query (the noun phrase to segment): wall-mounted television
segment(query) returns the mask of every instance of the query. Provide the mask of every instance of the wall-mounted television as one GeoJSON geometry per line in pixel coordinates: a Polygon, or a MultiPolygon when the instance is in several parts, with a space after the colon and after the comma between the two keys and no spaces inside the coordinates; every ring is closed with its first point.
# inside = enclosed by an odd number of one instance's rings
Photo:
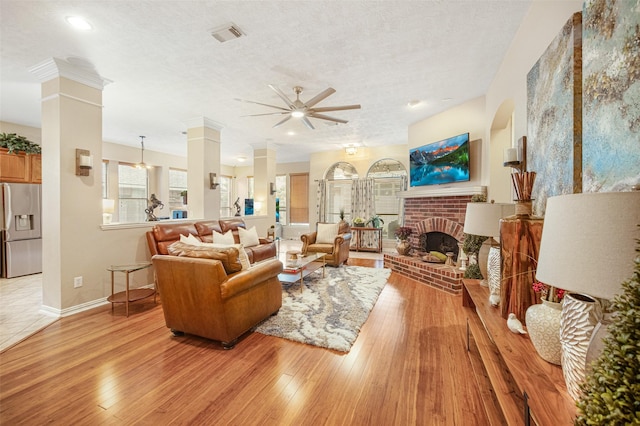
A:
{"type": "Polygon", "coordinates": [[[469,133],[460,134],[437,142],[430,143],[410,150],[410,187],[429,185],[445,184],[455,182],[470,181],[469,163],[469,133]]]}

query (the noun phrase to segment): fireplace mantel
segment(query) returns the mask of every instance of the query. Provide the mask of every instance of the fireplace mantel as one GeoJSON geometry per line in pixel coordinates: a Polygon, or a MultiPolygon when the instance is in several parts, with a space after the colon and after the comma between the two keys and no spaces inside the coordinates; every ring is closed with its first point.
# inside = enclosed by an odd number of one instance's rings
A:
{"type": "Polygon", "coordinates": [[[479,194],[487,194],[487,186],[464,186],[462,187],[432,188],[428,188],[423,187],[419,188],[412,188],[406,191],[401,191],[397,193],[397,196],[402,199],[409,198],[441,197],[454,196],[474,195],[479,194]]]}

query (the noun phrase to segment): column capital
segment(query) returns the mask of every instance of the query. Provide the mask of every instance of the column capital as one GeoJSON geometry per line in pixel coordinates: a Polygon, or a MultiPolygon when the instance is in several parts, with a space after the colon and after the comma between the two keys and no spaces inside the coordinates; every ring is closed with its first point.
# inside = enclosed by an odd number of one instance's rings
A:
{"type": "Polygon", "coordinates": [[[99,75],[97,71],[92,64],[85,60],[78,59],[73,63],[63,59],[52,57],[28,69],[28,71],[36,77],[41,84],[56,78],[63,77],[99,90],[103,90],[106,85],[113,82],[99,75]]]}
{"type": "Polygon", "coordinates": [[[222,131],[223,125],[213,120],[203,116],[199,116],[201,117],[196,117],[189,119],[184,122],[188,129],[195,128],[202,128],[200,127],[210,128],[218,131],[222,131]]]}

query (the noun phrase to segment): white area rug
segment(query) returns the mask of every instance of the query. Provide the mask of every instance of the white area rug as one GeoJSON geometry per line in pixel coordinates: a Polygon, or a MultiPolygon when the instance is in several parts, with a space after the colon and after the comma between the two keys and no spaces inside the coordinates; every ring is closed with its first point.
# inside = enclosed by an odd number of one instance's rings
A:
{"type": "Polygon", "coordinates": [[[313,273],[304,279],[304,288],[301,293],[299,282],[294,284],[283,284],[283,304],[277,315],[270,318],[257,327],[255,331],[265,334],[347,353],[351,348],[376,301],[391,272],[389,269],[371,268],[356,266],[344,266],[337,268],[327,267],[324,279],[320,271],[313,273]]]}

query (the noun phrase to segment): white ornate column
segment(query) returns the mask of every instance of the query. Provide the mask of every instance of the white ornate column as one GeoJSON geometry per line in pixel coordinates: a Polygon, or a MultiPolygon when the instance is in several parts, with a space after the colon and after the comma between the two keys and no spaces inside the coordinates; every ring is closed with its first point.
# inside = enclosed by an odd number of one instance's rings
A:
{"type": "Polygon", "coordinates": [[[220,136],[221,126],[214,121],[205,117],[198,117],[187,121],[188,173],[187,178],[188,202],[187,206],[189,218],[198,219],[215,219],[220,217],[220,189],[210,189],[210,173],[215,173],[218,179],[220,175],[220,136]]]}

